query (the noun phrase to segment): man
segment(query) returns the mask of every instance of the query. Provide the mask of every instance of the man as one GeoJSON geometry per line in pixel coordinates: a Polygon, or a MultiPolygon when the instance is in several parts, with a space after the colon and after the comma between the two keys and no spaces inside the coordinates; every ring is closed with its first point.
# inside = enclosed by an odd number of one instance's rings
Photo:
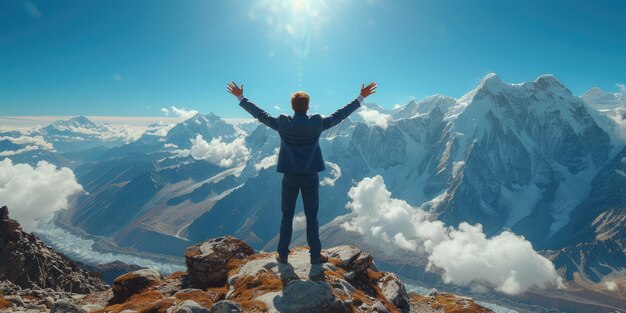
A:
{"type": "Polygon", "coordinates": [[[277,171],[283,173],[281,210],[282,214],[277,261],[281,263],[288,263],[289,247],[292,235],[292,225],[298,192],[302,193],[306,225],[307,242],[310,248],[310,257],[312,265],[327,261],[326,257],[321,255],[321,245],[319,237],[319,227],[317,216],[319,201],[319,177],[318,173],[326,169],[319,145],[319,137],[322,132],[338,124],[361,106],[365,98],[376,92],[377,85],[374,81],[367,86],[362,85],[360,95],[354,100],[328,117],[323,117],[318,114],[308,115],[310,96],[305,92],[299,91],[292,94],[291,101],[294,116],[282,115],[274,117],[258,107],[243,96],[243,84],[241,88],[231,81],[227,86],[227,91],[235,96],[240,101],[239,105],[259,121],[279,133],[281,141],[277,164],[277,171]]]}

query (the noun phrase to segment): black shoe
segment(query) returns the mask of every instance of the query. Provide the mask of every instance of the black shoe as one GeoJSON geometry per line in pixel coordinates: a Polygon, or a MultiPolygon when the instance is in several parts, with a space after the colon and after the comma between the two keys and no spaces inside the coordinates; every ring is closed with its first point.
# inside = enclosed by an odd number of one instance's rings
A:
{"type": "Polygon", "coordinates": [[[288,262],[288,255],[285,255],[277,254],[276,259],[276,261],[282,264],[287,264],[288,262]]]}
{"type": "Polygon", "coordinates": [[[310,258],[311,264],[317,264],[324,263],[328,262],[328,257],[322,254],[318,255],[311,255],[310,258]]]}

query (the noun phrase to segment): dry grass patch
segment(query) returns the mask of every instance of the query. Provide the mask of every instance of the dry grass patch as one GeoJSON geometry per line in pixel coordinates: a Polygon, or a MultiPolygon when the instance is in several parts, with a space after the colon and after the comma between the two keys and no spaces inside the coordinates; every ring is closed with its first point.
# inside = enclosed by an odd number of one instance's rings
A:
{"type": "Polygon", "coordinates": [[[225,285],[224,287],[216,288],[208,288],[205,290],[209,299],[214,303],[225,299],[225,297],[228,292],[228,288],[225,285]]]}
{"type": "Polygon", "coordinates": [[[229,259],[226,263],[226,267],[225,267],[228,272],[227,277],[230,277],[237,274],[242,266],[249,261],[247,260],[249,259],[236,259],[232,258],[234,259],[229,259]]]}
{"type": "Polygon", "coordinates": [[[239,303],[244,311],[245,312],[249,312],[258,313],[265,312],[269,311],[267,306],[264,302],[257,300],[251,300],[249,301],[245,301],[239,302],[239,303]]]}
{"type": "Polygon", "coordinates": [[[324,271],[324,276],[327,277],[334,277],[338,278],[343,279],[346,272],[345,270],[339,268],[333,271],[330,270],[324,271]]]}
{"type": "Polygon", "coordinates": [[[4,298],[0,297],[0,309],[5,309],[12,308],[12,302],[4,298]]]}
{"type": "Polygon", "coordinates": [[[226,288],[208,288],[207,291],[196,290],[194,291],[174,294],[177,301],[182,302],[186,300],[192,300],[205,307],[209,308],[216,302],[224,299],[226,294],[226,288]]]}
{"type": "Polygon", "coordinates": [[[22,298],[28,300],[32,302],[33,301],[39,299],[36,296],[32,295],[23,295],[22,298]]]}
{"type": "Polygon", "coordinates": [[[268,292],[279,291],[283,289],[283,284],[280,278],[270,271],[262,271],[255,275],[245,276],[238,279],[233,287],[233,291],[229,299],[236,301],[243,305],[244,303],[252,301],[257,297],[268,292]]]}
{"type": "Polygon", "coordinates": [[[328,262],[336,267],[341,267],[343,263],[340,258],[330,258],[329,257],[328,262]]]}
{"type": "Polygon", "coordinates": [[[416,293],[410,293],[409,296],[412,301],[429,304],[434,310],[442,310],[446,313],[488,313],[492,311],[475,303],[473,299],[459,297],[446,293],[440,293],[433,297],[420,295],[416,293]]]}
{"type": "Polygon", "coordinates": [[[169,279],[179,279],[186,275],[187,274],[186,272],[178,271],[171,274],[166,278],[169,279]]]}
{"type": "Polygon", "coordinates": [[[174,298],[169,298],[165,299],[162,293],[153,290],[131,296],[128,300],[123,303],[110,305],[100,310],[94,311],[94,313],[103,313],[107,312],[118,313],[124,310],[135,310],[139,312],[154,312],[163,313],[174,303],[174,298]]]}

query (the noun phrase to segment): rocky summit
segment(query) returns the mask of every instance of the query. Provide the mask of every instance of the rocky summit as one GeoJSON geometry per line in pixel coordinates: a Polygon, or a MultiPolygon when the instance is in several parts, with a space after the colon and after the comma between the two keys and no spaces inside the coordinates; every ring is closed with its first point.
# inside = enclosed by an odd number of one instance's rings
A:
{"type": "Polygon", "coordinates": [[[468,298],[445,293],[432,292],[427,296],[407,291],[403,283],[395,274],[378,270],[371,255],[353,246],[337,246],[323,251],[329,258],[327,263],[311,264],[307,247],[297,247],[292,250],[288,264],[277,263],[275,253],[256,253],[247,243],[230,236],[214,238],[187,248],[185,255],[188,270],[165,276],[152,269],[141,269],[116,277],[110,289],[105,286],[101,279],[46,246],[33,235],[23,232],[17,222],[8,218],[8,211],[5,206],[0,212],[1,249],[0,262],[0,312],[21,312],[124,313],[143,312],[170,313],[311,312],[492,312],[468,298]]]}
{"type": "Polygon", "coordinates": [[[254,253],[250,246],[237,238],[226,236],[212,239],[188,248],[185,255],[188,267],[188,272],[177,272],[165,277],[152,270],[140,270],[120,276],[113,282],[112,291],[96,292],[74,302],[78,305],[95,305],[100,300],[101,308],[93,312],[159,312],[172,313],[195,312],[338,312],[492,312],[476,303],[471,299],[444,293],[424,295],[406,291],[404,284],[395,274],[378,271],[371,255],[353,246],[339,246],[322,251],[329,256],[329,263],[311,265],[306,247],[293,248],[287,265],[276,262],[275,253],[254,253]]]}

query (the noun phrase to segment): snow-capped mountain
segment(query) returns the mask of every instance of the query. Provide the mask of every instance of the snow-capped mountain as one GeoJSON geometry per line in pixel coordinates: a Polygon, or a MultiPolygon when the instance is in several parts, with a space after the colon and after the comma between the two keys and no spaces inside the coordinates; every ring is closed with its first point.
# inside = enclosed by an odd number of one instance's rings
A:
{"type": "Polygon", "coordinates": [[[34,133],[41,136],[48,142],[54,145],[57,150],[62,153],[90,149],[98,147],[110,148],[122,145],[135,139],[135,134],[126,127],[122,126],[114,126],[107,124],[98,125],[82,115],[66,120],[58,120],[49,125],[35,131],[34,133]]]}
{"type": "Polygon", "coordinates": [[[67,130],[71,130],[73,128],[97,128],[97,125],[90,120],[86,117],[82,116],[78,116],[67,120],[58,120],[43,129],[50,130],[55,129],[59,131],[67,130]]]}
{"type": "Polygon", "coordinates": [[[205,138],[215,138],[219,137],[227,141],[234,139],[235,129],[232,125],[227,123],[218,116],[212,113],[203,116],[199,113],[189,119],[177,124],[169,131],[165,137],[165,143],[173,144],[181,148],[187,148],[191,146],[191,139],[195,138],[197,135],[201,135],[205,138]]]}
{"type": "Polygon", "coordinates": [[[78,181],[87,192],[78,199],[76,206],[63,215],[61,222],[69,226],[78,227],[94,235],[111,237],[120,248],[134,248],[151,253],[179,255],[190,242],[180,237],[179,233],[199,215],[212,206],[215,201],[238,185],[237,175],[239,171],[236,166],[226,167],[190,156],[193,143],[198,139],[208,147],[214,138],[221,143],[230,144],[241,130],[237,129],[212,113],[203,116],[198,114],[173,126],[154,125],[137,140],[105,151],[95,156],[75,169],[78,181]]]}
{"type": "Polygon", "coordinates": [[[505,84],[494,74],[484,78],[479,87],[462,97],[451,111],[446,130],[442,133],[451,152],[446,158],[449,173],[456,167],[456,174],[449,177],[450,186],[440,202],[433,203],[433,209],[439,212],[442,220],[456,224],[462,221],[481,222],[489,232],[496,232],[506,226],[533,239],[533,243],[539,246],[568,222],[571,209],[586,196],[592,178],[609,156],[610,147],[608,135],[598,126],[581,101],[552,76],[541,76],[536,81],[519,84],[505,84]],[[531,223],[532,229],[527,228],[526,223],[531,223]]]}
{"type": "Polygon", "coordinates": [[[588,104],[595,109],[604,111],[607,110],[621,109],[626,110],[626,94],[622,93],[610,93],[603,90],[597,87],[593,87],[583,94],[582,93],[581,98],[588,104]]]}
{"type": "Polygon", "coordinates": [[[448,109],[456,104],[456,99],[442,95],[438,95],[430,96],[419,101],[412,100],[406,105],[402,107],[392,114],[394,118],[398,119],[401,118],[409,118],[419,114],[423,114],[427,113],[431,111],[436,107],[441,111],[445,113],[448,109]]]}
{"type": "MultiPolygon", "coordinates": [[[[457,225],[461,222],[482,223],[487,234],[496,234],[505,229],[510,229],[530,239],[535,248],[555,247],[557,241],[554,236],[571,223],[570,216],[575,207],[589,197],[594,178],[610,157],[611,146],[609,135],[599,127],[581,99],[575,96],[553,76],[545,75],[532,82],[513,84],[502,82],[496,75],[490,74],[484,78],[479,86],[442,111],[443,105],[432,105],[428,114],[418,113],[409,118],[399,116],[393,119],[386,128],[358,123],[346,123],[345,128],[321,141],[326,160],[340,168],[341,176],[336,179],[334,187],[321,186],[320,223],[330,223],[333,219],[346,213],[344,206],[348,201],[346,194],[353,182],[368,176],[382,175],[394,196],[433,212],[446,224],[457,225]]],[[[234,192],[223,198],[210,210],[189,226],[189,238],[195,240],[226,233],[235,234],[252,242],[259,248],[270,249],[275,242],[280,212],[277,208],[280,177],[268,169],[262,169],[234,192]],[[218,227],[210,227],[216,221],[225,221],[218,227]]],[[[249,138],[255,138],[251,150],[256,159],[251,158],[248,168],[270,156],[278,142],[273,132],[261,131],[266,127],[259,127],[249,138]]],[[[337,238],[353,238],[340,231],[327,231],[337,237],[325,239],[337,243],[337,238]]],[[[397,112],[410,112],[417,105],[410,103],[397,112]]],[[[450,98],[438,98],[449,104],[450,98]]],[[[330,170],[323,175],[331,178],[330,170]]]]}

